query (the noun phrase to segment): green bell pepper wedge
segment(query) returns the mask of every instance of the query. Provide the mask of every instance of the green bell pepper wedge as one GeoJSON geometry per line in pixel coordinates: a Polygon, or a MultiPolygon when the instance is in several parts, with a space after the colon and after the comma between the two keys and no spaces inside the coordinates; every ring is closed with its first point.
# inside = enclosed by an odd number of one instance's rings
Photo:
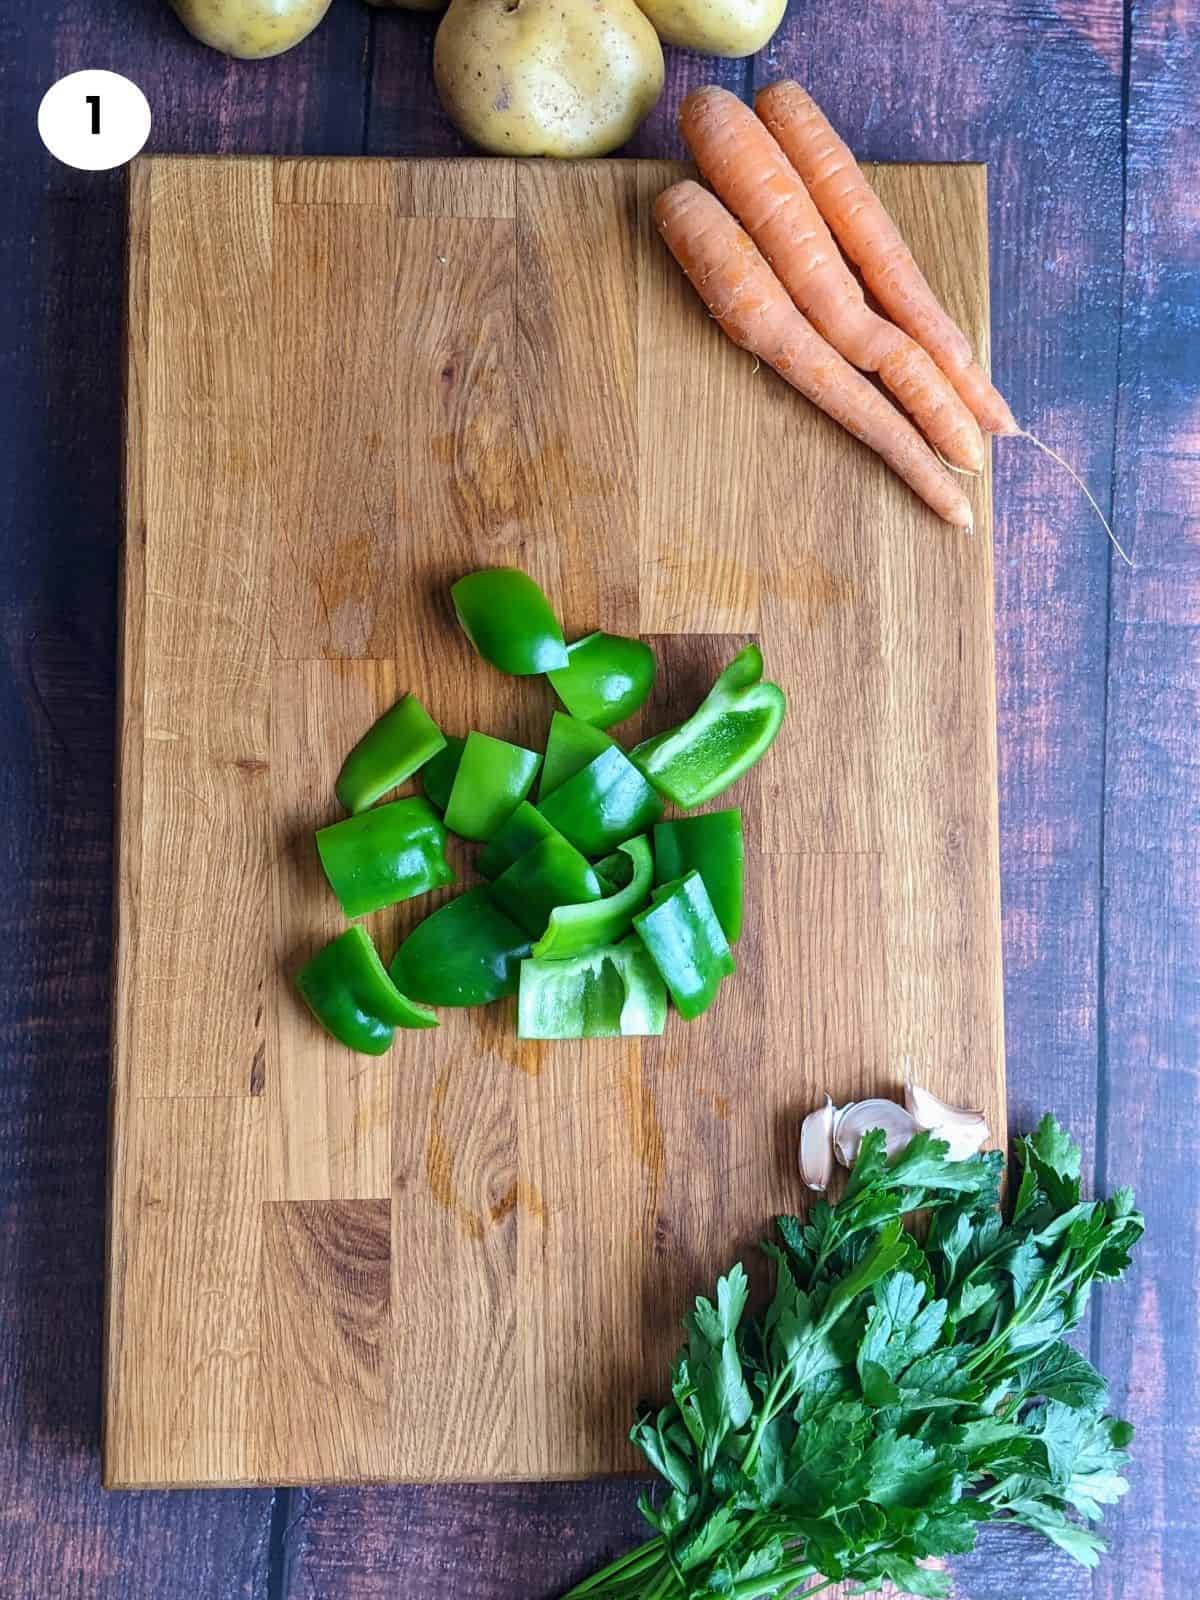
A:
{"type": "Polygon", "coordinates": [[[454,873],[445,855],[446,827],[424,797],[407,797],[369,810],[317,831],[316,844],[322,867],[345,915],[354,918],[454,882],[454,873]]]}
{"type": "Polygon", "coordinates": [[[595,872],[602,884],[614,885],[613,890],[601,899],[561,905],[551,912],[547,929],[532,950],[534,958],[564,959],[574,957],[617,942],[630,932],[635,913],[642,908],[650,894],[654,863],[648,839],[643,834],[620,845],[617,852],[596,864],[595,872]]]}
{"type": "Polygon", "coordinates": [[[683,723],[642,743],[631,752],[631,759],[661,793],[687,810],[719,795],[749,769],[767,750],[777,735],[786,710],[786,697],[778,685],[762,679],[763,664],[760,649],[754,643],[744,648],[723,671],[696,712],[683,723]]]}
{"type": "Polygon", "coordinates": [[[473,730],[468,734],[445,810],[445,823],[448,829],[467,839],[481,841],[490,839],[530,791],[541,760],[538,753],[473,730]]]}
{"type": "Polygon", "coordinates": [[[565,839],[556,835],[543,840],[524,853],[493,882],[491,890],[495,903],[536,940],[545,933],[552,912],[558,907],[600,900],[602,889],[597,873],[578,850],[565,839]]]}
{"type": "Polygon", "coordinates": [[[538,799],[545,798],[596,757],[615,743],[606,733],[561,712],[555,712],[552,717],[539,784],[538,799]]]}
{"type": "Polygon", "coordinates": [[[699,871],[727,941],[732,945],[740,935],[743,917],[744,840],[740,807],[659,823],[654,830],[654,866],[656,883],[662,885],[684,876],[693,869],[699,871]]]}
{"type": "Polygon", "coordinates": [[[656,662],[652,650],[642,640],[595,631],[567,646],[568,666],[546,673],[557,695],[573,717],[599,728],[607,728],[627,718],[646,701],[654,681],[656,662]]]}
{"type": "Polygon", "coordinates": [[[547,838],[562,838],[529,801],[522,801],[501,826],[481,853],[476,863],[476,867],[481,876],[489,880],[495,880],[521,856],[547,838]]]}
{"type": "Polygon", "coordinates": [[[322,948],[295,976],[295,985],[313,1014],[332,1036],[358,1053],[381,1055],[391,1046],[396,1028],[427,1028],[439,1026],[435,1014],[399,991],[389,976],[369,936],[361,926],[355,925],[322,948]]]}
{"type": "Polygon", "coordinates": [[[434,755],[420,771],[421,784],[426,797],[441,813],[445,811],[466,743],[465,737],[446,734],[444,748],[434,755]]]}
{"type": "Polygon", "coordinates": [[[530,954],[531,942],[527,934],[494,903],[487,885],[479,885],[447,902],[417,925],[401,944],[390,966],[392,981],[408,995],[427,1004],[454,1007],[485,1005],[517,991],[521,961],[530,954]]]}
{"type": "Polygon", "coordinates": [[[451,595],[458,619],[478,654],[500,670],[512,675],[534,675],[568,666],[569,660],[561,628],[542,589],[526,574],[514,568],[481,569],[464,577],[451,586],[451,595]]]}
{"type": "Polygon", "coordinates": [[[661,816],[663,807],[659,796],[621,749],[614,745],[595,758],[539,803],[537,809],[565,837],[589,858],[605,855],[633,836],[648,830],[661,816]]]}
{"type": "Polygon", "coordinates": [[[518,1037],[529,1039],[568,1039],[658,1035],[663,1032],[667,1011],[667,990],[648,952],[635,936],[616,944],[567,960],[526,960],[521,963],[518,1005],[518,1037]]]}
{"type": "Polygon", "coordinates": [[[735,962],[700,873],[694,869],[681,878],[656,890],[651,906],[634,917],[634,927],[655,964],[679,1012],[686,1019],[696,1018],[712,1004],[723,978],[735,970],[735,962]]]}
{"type": "Polygon", "coordinates": [[[351,814],[358,814],[371,806],[387,792],[401,784],[446,746],[447,741],[419,701],[410,692],[378,719],[347,755],[336,782],[335,791],[340,804],[351,814]]]}

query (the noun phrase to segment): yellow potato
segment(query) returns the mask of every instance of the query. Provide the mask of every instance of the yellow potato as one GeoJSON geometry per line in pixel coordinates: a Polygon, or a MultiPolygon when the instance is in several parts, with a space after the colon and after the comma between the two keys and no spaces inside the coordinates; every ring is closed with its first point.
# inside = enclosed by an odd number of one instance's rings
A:
{"type": "Polygon", "coordinates": [[[715,56],[738,58],[752,55],[765,46],[778,28],[786,9],[787,0],[638,0],[663,42],[715,56]]]}
{"type": "Polygon", "coordinates": [[[459,129],[481,148],[501,155],[575,157],[604,155],[624,143],[655,103],[662,89],[664,68],[661,46],[653,27],[632,0],[452,0],[435,38],[434,77],[444,106],[459,129]]]}
{"type": "Polygon", "coordinates": [[[308,35],[324,17],[332,0],[171,0],[173,8],[185,27],[201,42],[231,56],[246,59],[262,59],[283,53],[308,35]]]}

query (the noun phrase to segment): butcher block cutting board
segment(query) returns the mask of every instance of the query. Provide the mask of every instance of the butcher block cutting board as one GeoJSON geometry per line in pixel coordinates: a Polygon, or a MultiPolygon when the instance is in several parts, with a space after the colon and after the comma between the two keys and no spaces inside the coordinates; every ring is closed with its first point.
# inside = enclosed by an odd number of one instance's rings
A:
{"type": "MultiPolygon", "coordinates": [[[[876,459],[721,337],[652,232],[652,199],[683,170],[668,164],[152,158],[132,166],[129,219],[127,480],[105,1466],[109,1486],[557,1477],[634,1469],[626,1434],[638,1398],[662,1395],[684,1306],[783,1212],[803,1205],[794,1152],[801,1115],[822,1098],[898,1092],[906,1070],[1004,1128],[989,481],[972,484],[976,538],[944,528],[876,459]],[[443,727],[542,743],[554,700],[544,681],[507,679],[474,657],[453,619],[446,588],[463,571],[503,563],[531,572],[574,637],[596,627],[647,637],[661,662],[652,703],[619,733],[628,742],[687,713],[738,646],[757,638],[792,707],[777,745],[733,793],[747,827],[747,920],[734,977],[707,1016],[647,1041],[518,1043],[513,1004],[443,1015],[439,1031],[402,1035],[386,1058],[355,1057],[323,1036],[296,999],[288,974],[343,924],[319,873],[311,834],[337,815],[332,786],[344,751],[402,691],[413,688],[443,727]]],[[[977,167],[889,167],[870,174],[935,287],[987,354],[985,173],[977,167]]],[[[385,956],[428,907],[416,901],[369,921],[385,956]]]]}

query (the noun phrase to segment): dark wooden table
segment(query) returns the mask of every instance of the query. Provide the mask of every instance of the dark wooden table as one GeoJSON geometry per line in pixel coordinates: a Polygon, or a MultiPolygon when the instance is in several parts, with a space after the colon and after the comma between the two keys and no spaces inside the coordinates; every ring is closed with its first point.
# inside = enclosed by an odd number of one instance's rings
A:
{"type": "MultiPolygon", "coordinates": [[[[873,159],[980,160],[990,163],[994,368],[1019,417],[1078,463],[1136,557],[1135,573],[1119,564],[1071,483],[1024,444],[998,446],[996,479],[1002,840],[1010,1101],[1014,1128],[1053,1106],[1079,1136],[1097,1187],[1134,1183],[1151,1225],[1130,1280],[1105,1295],[1085,1334],[1120,1411],[1138,1424],[1132,1492],[1108,1522],[1113,1555],[1091,1576],[1031,1538],[991,1538],[959,1571],[968,1600],[1175,1600],[1191,1590],[1200,1549],[1200,1170],[1200,855],[1196,822],[1200,668],[1200,292],[1195,140],[1200,17],[1182,0],[814,0],[796,5],[769,52],[752,63],[718,63],[673,53],[664,98],[631,152],[674,154],[673,112],[684,86],[715,77],[742,91],[786,71],[806,81],[860,154],[873,159]]],[[[159,0],[62,0],[7,8],[0,24],[0,453],[4,499],[0,530],[0,843],[7,882],[0,920],[0,1595],[18,1600],[369,1600],[532,1600],[550,1596],[636,1532],[635,1484],[102,1495],[97,1474],[108,1023],[123,176],[66,170],[46,157],[34,133],[39,96],[56,77],[84,66],[118,69],[141,83],[154,109],[152,149],[445,155],[461,148],[429,84],[432,20],[337,0],[320,32],[288,56],[260,66],[235,64],[191,44],[159,0]]]]}

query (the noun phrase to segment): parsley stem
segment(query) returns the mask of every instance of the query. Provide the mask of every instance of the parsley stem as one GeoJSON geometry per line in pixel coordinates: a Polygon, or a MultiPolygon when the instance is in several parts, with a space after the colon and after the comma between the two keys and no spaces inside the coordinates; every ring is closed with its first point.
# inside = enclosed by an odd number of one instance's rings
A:
{"type": "Polygon", "coordinates": [[[664,1541],[659,1535],[620,1557],[569,1591],[563,1600],[573,1600],[577,1597],[602,1591],[616,1581],[639,1575],[655,1566],[663,1559],[664,1541]]]}
{"type": "MultiPolygon", "coordinates": [[[[759,1600],[759,1597],[784,1593],[806,1579],[819,1575],[809,1562],[801,1565],[744,1581],[735,1585],[727,1591],[728,1600],[759,1600]]],[[[794,1594],[791,1600],[803,1600],[832,1586],[830,1580],[822,1578],[818,1584],[794,1594]]]]}

